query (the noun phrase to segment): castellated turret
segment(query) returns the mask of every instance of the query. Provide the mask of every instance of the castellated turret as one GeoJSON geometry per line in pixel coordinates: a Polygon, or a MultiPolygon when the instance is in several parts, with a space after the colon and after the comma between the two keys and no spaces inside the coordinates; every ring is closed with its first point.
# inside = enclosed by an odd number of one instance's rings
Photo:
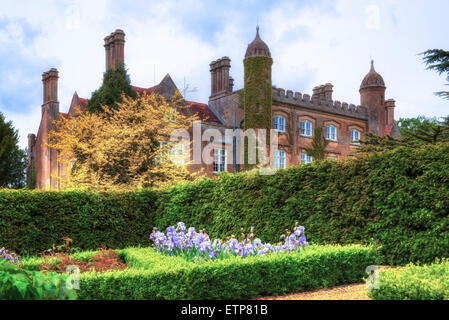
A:
{"type": "Polygon", "coordinates": [[[385,134],[385,128],[387,124],[387,114],[385,102],[385,96],[386,86],[384,80],[381,75],[376,72],[374,66],[374,61],[371,61],[371,68],[369,72],[365,77],[362,82],[360,89],[361,101],[361,105],[369,107],[369,115],[368,128],[370,132],[382,136],[385,134]]]}
{"type": "Polygon", "coordinates": [[[272,68],[273,60],[269,49],[265,42],[260,38],[259,31],[259,27],[257,27],[256,36],[254,40],[248,47],[245,55],[244,64],[244,120],[244,125],[245,129],[255,128],[266,129],[269,131],[272,127],[272,68]]]}

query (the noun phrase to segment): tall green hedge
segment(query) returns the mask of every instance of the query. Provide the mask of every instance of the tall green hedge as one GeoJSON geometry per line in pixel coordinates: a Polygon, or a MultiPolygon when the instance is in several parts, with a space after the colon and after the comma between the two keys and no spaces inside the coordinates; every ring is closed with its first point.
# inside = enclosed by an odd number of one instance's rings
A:
{"type": "Polygon", "coordinates": [[[10,191],[2,190],[0,194],[0,247],[4,247],[23,253],[35,254],[49,248],[54,244],[58,245],[62,244],[61,237],[69,237],[73,239],[73,246],[85,249],[97,249],[103,246],[114,248],[123,248],[129,246],[149,244],[148,238],[153,226],[156,194],[150,190],[135,192],[93,193],[85,191],[55,192],[27,191],[10,191]]]}
{"type": "Polygon", "coordinates": [[[206,228],[213,237],[239,236],[241,227],[248,229],[254,225],[256,235],[265,241],[276,242],[287,227],[292,229],[296,220],[305,227],[309,242],[317,244],[347,244],[351,243],[374,244],[380,245],[386,264],[405,264],[409,262],[432,262],[435,257],[449,257],[449,143],[413,149],[401,148],[382,154],[362,159],[313,163],[281,170],[274,176],[261,176],[256,172],[234,176],[225,174],[217,181],[207,179],[199,182],[183,184],[164,191],[143,191],[132,193],[45,192],[27,191],[0,191],[0,245],[19,250],[43,250],[63,236],[71,236],[75,241],[75,245],[85,249],[95,249],[102,245],[117,248],[148,243],[148,237],[153,225],[163,229],[180,221],[198,228],[206,228]]]}

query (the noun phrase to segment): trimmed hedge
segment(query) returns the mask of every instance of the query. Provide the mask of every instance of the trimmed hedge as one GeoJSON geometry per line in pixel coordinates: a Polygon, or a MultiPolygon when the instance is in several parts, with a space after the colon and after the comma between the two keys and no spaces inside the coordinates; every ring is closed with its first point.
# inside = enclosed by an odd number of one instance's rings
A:
{"type": "Polygon", "coordinates": [[[379,275],[380,283],[380,289],[369,291],[369,296],[376,300],[449,300],[449,260],[445,260],[434,264],[423,266],[410,265],[403,269],[393,270],[395,269],[386,270],[382,270],[379,275]]]}
{"type": "Polygon", "coordinates": [[[167,190],[148,190],[131,193],[47,192],[25,191],[0,191],[0,245],[20,251],[28,250],[34,253],[48,248],[54,243],[59,243],[62,236],[68,236],[74,239],[74,246],[84,249],[96,249],[102,246],[122,248],[138,244],[146,245],[152,228],[156,226],[162,230],[181,221],[190,226],[207,229],[212,238],[224,238],[233,234],[238,236],[242,227],[247,229],[255,225],[255,234],[264,241],[275,243],[286,228],[292,228],[296,220],[305,227],[309,242],[316,244],[347,244],[354,243],[379,245],[385,258],[383,263],[394,264],[406,264],[410,262],[432,262],[437,257],[449,257],[449,144],[437,144],[415,149],[401,148],[364,159],[350,159],[342,161],[320,162],[288,168],[272,176],[261,176],[256,172],[235,175],[223,174],[218,181],[207,179],[198,182],[182,184],[167,190]]]}
{"type": "Polygon", "coordinates": [[[437,257],[449,257],[449,144],[428,145],[419,149],[400,148],[383,154],[373,155],[365,159],[349,159],[345,161],[316,162],[309,165],[302,165],[281,170],[274,176],[262,176],[256,173],[233,175],[223,175],[219,181],[206,180],[177,186],[158,196],[156,226],[162,229],[181,220],[188,225],[204,227],[214,236],[240,235],[240,227],[256,226],[256,234],[264,241],[273,242],[297,221],[306,228],[306,233],[310,242],[316,244],[347,244],[356,243],[380,245],[384,259],[383,263],[403,265],[412,262],[432,262],[437,257]]]}
{"type": "Polygon", "coordinates": [[[86,191],[54,192],[28,191],[24,190],[16,191],[0,190],[0,245],[17,251],[23,254],[34,254],[62,243],[61,238],[67,236],[73,239],[73,245],[78,248],[95,250],[104,246],[111,248],[121,248],[149,244],[148,238],[154,224],[154,217],[156,192],[149,190],[134,192],[94,193],[86,191]]]}
{"type": "Polygon", "coordinates": [[[346,247],[334,246],[311,246],[298,253],[251,257],[244,259],[238,257],[220,261],[197,263],[190,263],[180,257],[171,257],[158,254],[152,249],[127,249],[122,251],[129,267],[127,270],[102,273],[81,273],[79,299],[97,300],[122,299],[163,299],[171,300],[176,299],[189,300],[210,299],[214,300],[229,299],[244,299],[270,295],[277,295],[359,282],[364,278],[366,267],[376,262],[376,256],[372,248],[355,245],[346,247]]]}

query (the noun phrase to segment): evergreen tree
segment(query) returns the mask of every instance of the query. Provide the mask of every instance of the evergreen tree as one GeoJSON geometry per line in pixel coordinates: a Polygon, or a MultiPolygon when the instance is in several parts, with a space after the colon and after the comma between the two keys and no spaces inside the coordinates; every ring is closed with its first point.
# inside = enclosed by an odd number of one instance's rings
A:
{"type": "Polygon", "coordinates": [[[417,133],[418,129],[424,126],[439,125],[438,118],[436,117],[431,118],[423,116],[417,116],[419,117],[411,118],[400,118],[397,122],[401,132],[401,135],[404,137],[408,136],[410,132],[417,133]]]}
{"type": "Polygon", "coordinates": [[[130,82],[130,78],[125,68],[124,64],[118,64],[116,69],[110,69],[105,72],[102,86],[96,91],[92,95],[91,99],[89,100],[88,107],[89,112],[93,113],[102,112],[104,111],[102,106],[108,106],[116,110],[118,105],[116,104],[122,102],[122,94],[128,97],[134,98],[138,97],[136,93],[133,89],[130,82]]]}
{"type": "Polygon", "coordinates": [[[18,148],[18,133],[12,125],[11,121],[6,122],[5,118],[1,112],[0,114],[0,187],[9,188],[21,188],[25,186],[25,172],[27,163],[26,158],[26,152],[18,148]]]}
{"type": "MultiPolygon", "coordinates": [[[[431,70],[435,70],[440,74],[447,73],[446,80],[449,82],[449,51],[445,51],[440,49],[434,49],[432,50],[428,50],[421,55],[425,55],[423,59],[428,67],[426,68],[431,70]]],[[[438,95],[446,99],[449,99],[449,91],[442,91],[435,93],[438,95]]],[[[449,85],[449,83],[448,84],[445,85],[449,85]]]]}
{"type": "Polygon", "coordinates": [[[428,118],[422,116],[415,118],[410,118],[400,119],[398,123],[402,134],[402,138],[394,138],[390,136],[381,137],[371,133],[367,133],[364,141],[361,141],[362,146],[357,150],[360,152],[371,152],[389,150],[402,146],[410,147],[412,148],[421,146],[425,144],[435,144],[441,142],[449,142],[449,117],[443,118],[443,120],[439,120],[436,118],[428,118]]]}
{"type": "Polygon", "coordinates": [[[326,155],[326,148],[329,142],[326,140],[323,134],[323,128],[321,127],[316,127],[314,130],[314,135],[312,143],[312,148],[307,148],[306,151],[308,155],[313,157],[313,159],[318,161],[323,160],[325,159],[326,155]]]}

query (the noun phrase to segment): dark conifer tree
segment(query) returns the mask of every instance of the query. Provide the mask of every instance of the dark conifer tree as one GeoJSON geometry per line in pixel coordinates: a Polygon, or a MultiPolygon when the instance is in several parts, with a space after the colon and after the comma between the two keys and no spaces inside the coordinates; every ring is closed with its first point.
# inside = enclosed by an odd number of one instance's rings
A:
{"type": "Polygon", "coordinates": [[[25,172],[27,163],[26,158],[26,152],[18,147],[18,132],[14,128],[11,122],[12,121],[6,122],[5,118],[1,112],[0,115],[0,188],[21,188],[25,186],[25,172]]]}
{"type": "MultiPolygon", "coordinates": [[[[425,55],[423,59],[428,67],[426,69],[437,71],[440,75],[444,73],[446,74],[446,80],[449,82],[449,55],[449,51],[445,51],[440,49],[434,49],[432,50],[428,50],[421,55],[425,55]]],[[[449,99],[449,91],[442,91],[435,93],[438,95],[446,99],[449,99]]],[[[449,86],[449,83],[448,84],[445,84],[449,86]]]]}
{"type": "Polygon", "coordinates": [[[125,68],[124,64],[118,64],[116,68],[107,70],[104,74],[103,84],[97,91],[93,92],[92,96],[88,104],[88,110],[93,113],[96,112],[102,112],[103,110],[102,106],[105,105],[109,106],[113,108],[117,108],[117,102],[122,102],[122,94],[136,99],[137,95],[131,85],[130,78],[125,68]]]}

